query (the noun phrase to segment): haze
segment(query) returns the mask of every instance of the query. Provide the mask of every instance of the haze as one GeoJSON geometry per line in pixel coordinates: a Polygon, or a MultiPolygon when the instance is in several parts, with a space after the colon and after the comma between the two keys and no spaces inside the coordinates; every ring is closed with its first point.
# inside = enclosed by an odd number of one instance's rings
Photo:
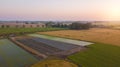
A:
{"type": "Polygon", "coordinates": [[[120,0],[0,0],[0,20],[64,20],[62,21],[67,20],[86,20],[88,21],[93,20],[91,21],[98,20],[102,20],[115,21],[119,21],[120,19],[120,0]]]}

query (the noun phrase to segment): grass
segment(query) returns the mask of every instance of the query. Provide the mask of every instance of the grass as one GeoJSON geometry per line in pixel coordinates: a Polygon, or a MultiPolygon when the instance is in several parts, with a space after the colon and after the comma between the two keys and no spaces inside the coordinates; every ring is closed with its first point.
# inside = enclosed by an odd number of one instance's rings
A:
{"type": "Polygon", "coordinates": [[[103,44],[99,43],[97,43],[89,46],[88,50],[81,52],[75,54],[68,57],[68,58],[74,62],[79,65],[82,65],[82,67],[120,67],[120,59],[119,61],[120,57],[120,47],[116,46],[103,44]]]}
{"type": "Polygon", "coordinates": [[[48,60],[41,61],[31,66],[32,67],[78,67],[78,66],[70,62],[64,60],[56,59],[46,59],[48,60]]]}
{"type": "Polygon", "coordinates": [[[0,28],[0,35],[4,35],[15,34],[25,33],[29,33],[38,32],[39,31],[40,32],[49,31],[62,30],[66,28],[0,28]]]}

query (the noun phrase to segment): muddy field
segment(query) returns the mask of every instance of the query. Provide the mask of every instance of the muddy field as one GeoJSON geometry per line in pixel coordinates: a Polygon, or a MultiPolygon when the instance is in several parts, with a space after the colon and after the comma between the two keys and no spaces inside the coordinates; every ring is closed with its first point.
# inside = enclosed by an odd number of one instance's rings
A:
{"type": "Polygon", "coordinates": [[[18,37],[20,38],[15,38],[17,42],[19,42],[26,46],[27,46],[43,54],[47,56],[53,55],[58,56],[66,56],[72,54],[81,50],[85,49],[85,48],[81,46],[68,43],[61,42],[47,39],[34,37],[18,37]]]}
{"type": "Polygon", "coordinates": [[[58,31],[44,32],[38,32],[39,34],[43,34],[55,36],[62,37],[70,38],[74,39],[83,40],[95,42],[97,42],[109,44],[116,45],[120,46],[120,30],[107,29],[99,28],[92,28],[94,29],[86,30],[66,30],[58,31]]]}

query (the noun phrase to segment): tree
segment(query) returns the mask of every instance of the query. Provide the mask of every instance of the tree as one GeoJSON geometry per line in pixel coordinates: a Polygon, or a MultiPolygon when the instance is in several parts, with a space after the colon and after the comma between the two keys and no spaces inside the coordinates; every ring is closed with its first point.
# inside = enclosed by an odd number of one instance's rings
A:
{"type": "Polygon", "coordinates": [[[50,21],[51,22],[47,22],[46,25],[46,27],[52,27],[52,26],[54,23],[50,21]]]}
{"type": "Polygon", "coordinates": [[[89,29],[91,27],[91,23],[80,23],[74,22],[76,23],[72,23],[70,26],[70,29],[74,29],[78,30],[85,29],[89,29]]]}
{"type": "Polygon", "coordinates": [[[5,26],[8,28],[11,26],[7,25],[5,26]]]}
{"type": "Polygon", "coordinates": [[[5,28],[4,24],[3,26],[2,24],[1,28],[5,28]]]}

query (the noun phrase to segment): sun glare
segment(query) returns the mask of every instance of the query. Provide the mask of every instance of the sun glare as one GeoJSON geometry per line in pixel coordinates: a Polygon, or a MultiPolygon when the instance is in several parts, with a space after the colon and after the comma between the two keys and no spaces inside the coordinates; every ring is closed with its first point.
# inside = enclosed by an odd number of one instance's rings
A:
{"type": "Polygon", "coordinates": [[[118,19],[120,19],[120,6],[119,8],[117,7],[110,7],[109,11],[108,12],[109,18],[118,19]]]}

